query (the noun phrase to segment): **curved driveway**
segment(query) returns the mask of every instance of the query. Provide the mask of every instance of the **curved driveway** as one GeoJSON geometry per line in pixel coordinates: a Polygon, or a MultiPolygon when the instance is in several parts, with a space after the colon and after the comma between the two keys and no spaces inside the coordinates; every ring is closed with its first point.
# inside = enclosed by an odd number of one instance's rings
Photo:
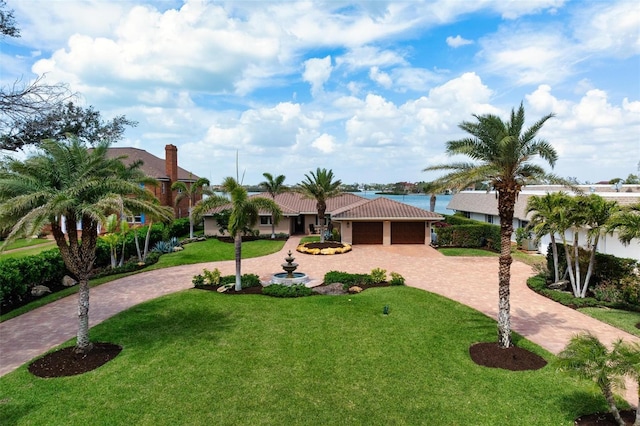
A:
{"type": "MultiPolygon", "coordinates": [[[[420,245],[368,246],[355,246],[350,253],[334,256],[312,256],[294,252],[300,238],[292,236],[281,251],[264,257],[242,260],[243,272],[257,273],[264,280],[268,280],[271,274],[282,271],[281,266],[288,250],[292,251],[299,266],[297,271],[306,273],[319,284],[327,271],[339,270],[357,273],[368,273],[376,267],[399,273],[406,278],[407,285],[439,294],[474,308],[495,319],[497,315],[497,287],[498,257],[445,257],[431,247],[420,245]]],[[[531,291],[526,285],[526,280],[534,273],[528,265],[515,261],[511,270],[511,313],[513,330],[555,354],[562,350],[571,337],[580,331],[590,331],[608,344],[619,338],[640,343],[639,338],[603,323],[574,310],[555,303],[531,291]]],[[[74,337],[77,329],[77,297],[70,296],[0,324],[0,376],[12,371],[29,360],[74,337]]],[[[147,272],[126,277],[91,289],[90,326],[95,325],[123,310],[147,300],[192,287],[191,278],[205,269],[218,268],[223,275],[234,274],[234,260],[201,264],[187,265],[147,272]]],[[[632,405],[637,403],[637,387],[628,381],[625,396],[632,405]]]]}

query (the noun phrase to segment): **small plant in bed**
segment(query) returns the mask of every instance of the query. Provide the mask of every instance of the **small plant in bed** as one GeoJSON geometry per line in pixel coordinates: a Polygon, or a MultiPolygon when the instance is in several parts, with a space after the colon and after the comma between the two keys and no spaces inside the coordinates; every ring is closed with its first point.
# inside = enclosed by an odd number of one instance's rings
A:
{"type": "Polygon", "coordinates": [[[272,284],[262,288],[262,293],[266,295],[274,297],[289,298],[301,297],[310,296],[314,294],[311,288],[306,287],[304,284],[298,284],[289,286],[281,284],[272,284]]]}
{"type": "Polygon", "coordinates": [[[216,269],[213,271],[209,271],[204,268],[203,274],[199,274],[193,277],[192,282],[195,288],[204,290],[224,292],[226,294],[261,294],[262,286],[259,276],[255,274],[243,274],[241,277],[241,283],[242,289],[239,291],[235,291],[234,287],[235,281],[235,275],[220,276],[220,272],[216,269]],[[227,288],[223,291],[220,291],[219,288],[227,288]]]}

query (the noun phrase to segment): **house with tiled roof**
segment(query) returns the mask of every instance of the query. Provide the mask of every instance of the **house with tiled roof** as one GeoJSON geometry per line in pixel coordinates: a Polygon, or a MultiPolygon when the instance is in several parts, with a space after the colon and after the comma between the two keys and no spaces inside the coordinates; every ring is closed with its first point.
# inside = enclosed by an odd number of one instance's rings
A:
{"type": "MultiPolygon", "coordinates": [[[[146,185],[146,188],[160,201],[161,205],[169,206],[174,208],[174,214],[176,218],[188,217],[189,214],[188,209],[189,201],[184,198],[179,204],[175,205],[175,199],[177,195],[177,191],[172,191],[171,186],[176,182],[180,181],[185,183],[188,187],[200,178],[191,172],[183,168],[178,166],[178,151],[176,146],[170,144],[165,146],[165,158],[162,159],[142,149],[130,147],[112,147],[108,149],[107,155],[109,158],[126,157],[123,162],[128,165],[140,159],[143,163],[141,169],[147,176],[158,180],[158,186],[146,185]]],[[[145,223],[145,215],[135,216],[133,222],[138,223],[145,223]]],[[[194,204],[202,198],[199,194],[193,201],[194,204]]]]}
{"type": "MultiPolygon", "coordinates": [[[[499,225],[498,202],[496,191],[463,191],[454,194],[447,208],[462,214],[468,218],[479,221],[499,225]]],[[[514,216],[513,223],[514,231],[518,228],[527,226],[533,213],[526,214],[526,209],[528,201],[531,196],[543,196],[548,193],[553,192],[563,191],[571,195],[576,195],[566,187],[558,185],[530,185],[522,188],[514,207],[514,216]]],[[[640,203],[640,185],[623,185],[618,188],[608,185],[578,185],[577,188],[586,194],[595,193],[610,201],[616,201],[621,207],[640,203]]],[[[630,245],[624,246],[615,234],[602,234],[598,246],[598,251],[606,254],[610,254],[620,257],[632,258],[640,260],[640,241],[633,240],[630,245]]],[[[540,253],[545,255],[550,241],[550,236],[542,238],[537,248],[540,253]]],[[[583,243],[587,242],[585,229],[579,235],[578,242],[583,243]]],[[[568,242],[573,243],[573,234],[568,231],[566,237],[568,242]]]]}
{"type": "MultiPolygon", "coordinates": [[[[431,227],[433,223],[443,219],[442,215],[382,197],[370,199],[351,193],[344,193],[327,200],[327,214],[331,227],[340,233],[342,242],[353,244],[426,244],[430,242],[431,227]]],[[[310,234],[319,227],[319,221],[315,199],[308,199],[297,193],[289,192],[276,195],[275,201],[283,211],[283,218],[275,227],[276,233],[295,234],[310,234]]],[[[205,235],[219,235],[219,226],[212,215],[230,207],[224,206],[212,210],[204,217],[205,235]]],[[[261,234],[271,234],[271,215],[267,212],[261,212],[258,229],[261,234]]],[[[251,195],[254,196],[271,197],[266,193],[251,195]]]]}

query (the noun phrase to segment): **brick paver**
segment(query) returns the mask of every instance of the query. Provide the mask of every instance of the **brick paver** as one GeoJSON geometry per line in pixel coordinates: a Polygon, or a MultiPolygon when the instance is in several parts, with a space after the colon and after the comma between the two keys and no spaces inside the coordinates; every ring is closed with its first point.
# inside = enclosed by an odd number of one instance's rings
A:
{"type": "MultiPolygon", "coordinates": [[[[355,246],[349,254],[329,256],[312,256],[294,252],[300,238],[291,237],[280,252],[263,257],[243,260],[243,272],[257,273],[265,281],[275,272],[281,272],[281,265],[288,250],[293,251],[299,271],[307,273],[313,281],[320,283],[325,273],[331,270],[339,270],[357,273],[369,273],[374,267],[401,273],[406,279],[408,285],[436,293],[474,308],[495,319],[498,305],[497,287],[498,257],[446,257],[430,247],[421,245],[373,246],[355,246]]],[[[526,285],[526,280],[534,273],[530,267],[520,262],[512,264],[511,289],[512,329],[553,353],[561,351],[572,336],[581,331],[590,331],[605,343],[609,344],[618,338],[636,342],[640,339],[571,309],[553,302],[531,291],[526,285]]],[[[0,376],[12,371],[29,360],[74,337],[77,329],[76,296],[71,296],[7,321],[0,323],[1,350],[0,355],[0,376]]],[[[191,278],[205,268],[212,269],[217,267],[223,275],[234,274],[234,261],[211,263],[181,266],[129,276],[91,289],[90,326],[95,325],[123,310],[147,300],[192,287],[191,278]]],[[[632,404],[637,404],[637,387],[629,381],[624,397],[632,404]]]]}

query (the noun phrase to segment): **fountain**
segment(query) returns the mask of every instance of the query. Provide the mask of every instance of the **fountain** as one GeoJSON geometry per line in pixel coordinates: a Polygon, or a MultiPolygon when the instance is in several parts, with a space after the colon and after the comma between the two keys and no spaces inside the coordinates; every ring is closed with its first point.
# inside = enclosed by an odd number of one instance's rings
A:
{"type": "Polygon", "coordinates": [[[292,255],[291,251],[289,249],[288,255],[285,259],[286,263],[282,263],[282,267],[285,272],[277,273],[272,276],[271,284],[280,284],[290,286],[296,284],[305,284],[309,281],[309,277],[305,274],[300,272],[294,272],[297,268],[299,264],[292,262],[296,259],[292,255]]]}

